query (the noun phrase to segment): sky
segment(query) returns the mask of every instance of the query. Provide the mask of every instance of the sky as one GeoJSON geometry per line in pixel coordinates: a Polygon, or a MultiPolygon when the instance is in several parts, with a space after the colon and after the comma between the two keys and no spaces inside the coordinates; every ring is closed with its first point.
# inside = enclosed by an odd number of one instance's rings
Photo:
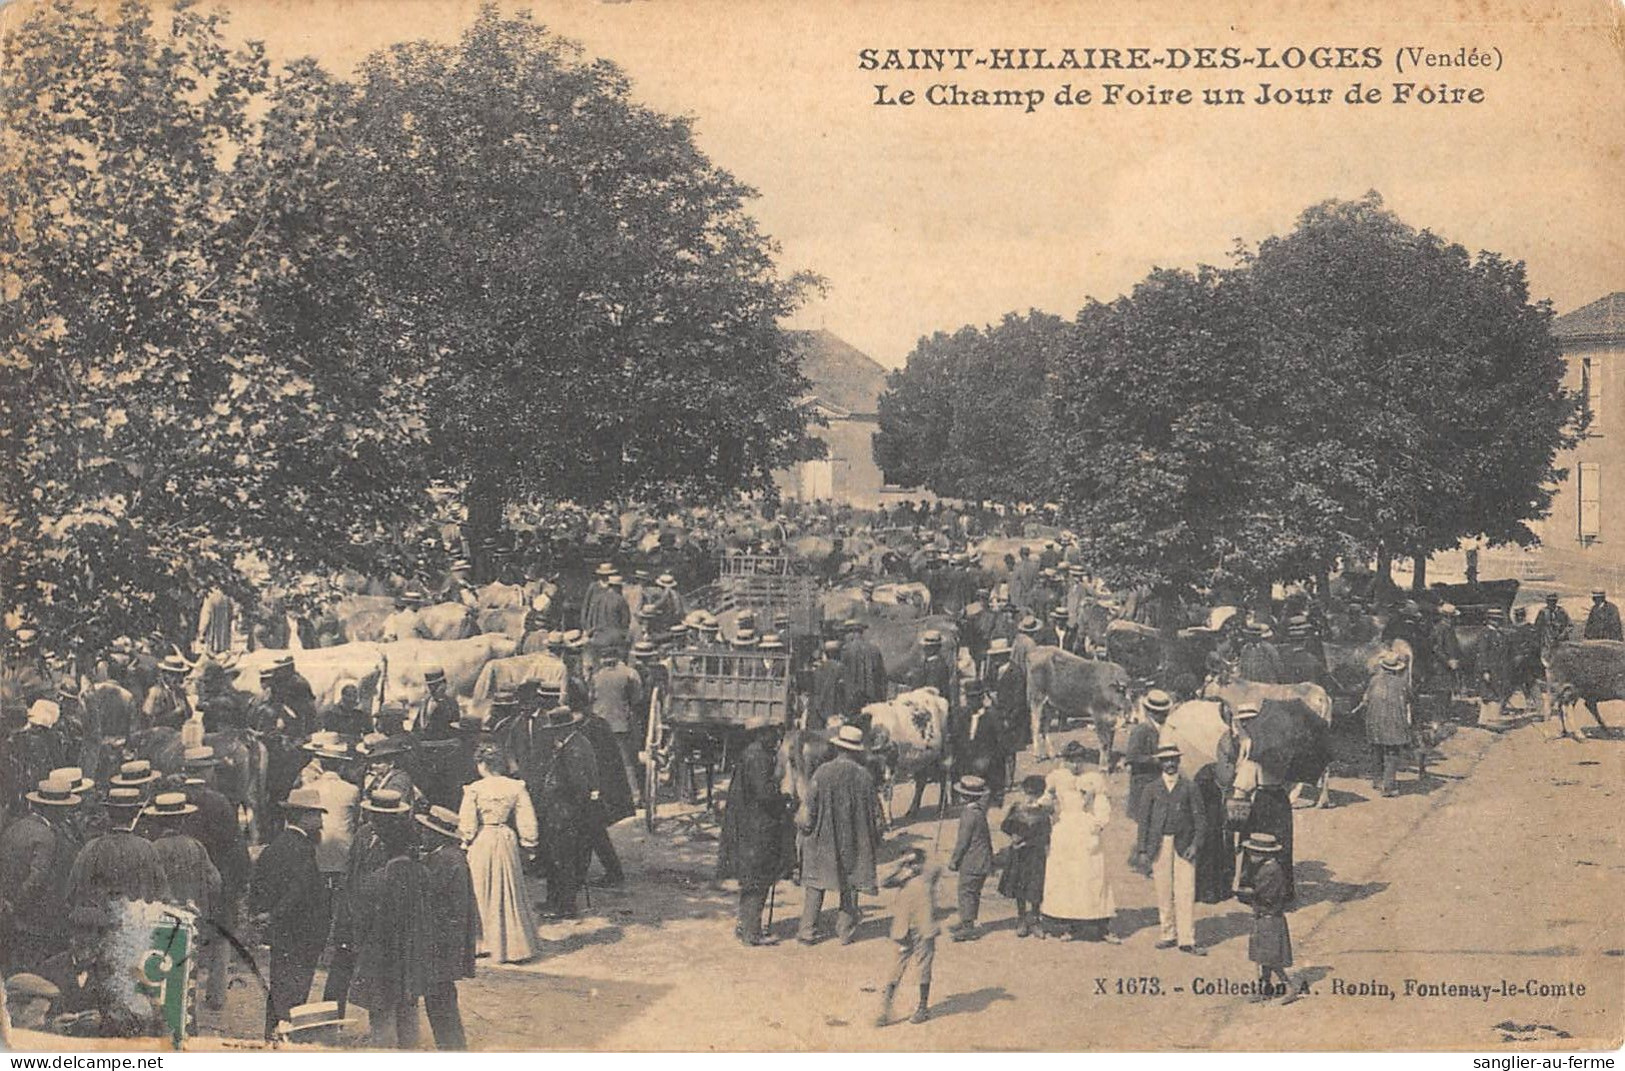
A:
{"type": "MultiPolygon", "coordinates": [[[[761,193],[752,210],[782,248],[781,266],[821,273],[828,291],[798,312],[794,326],[828,328],[888,366],[900,366],[920,336],[1035,308],[1070,316],[1090,297],[1110,301],[1154,268],[1225,262],[1237,238],[1250,243],[1288,230],[1305,206],[1376,189],[1404,220],[1467,246],[1527,261],[1532,292],[1565,312],[1625,286],[1625,52],[1621,0],[1252,3],[986,2],[781,2],[777,0],[566,1],[527,4],[539,21],[625,68],[638,99],[660,110],[694,116],[697,141],[712,159],[761,193]],[[1380,49],[1381,68],[1205,71],[861,71],[861,49],[994,48],[1149,48],[1154,53],[1202,46],[1245,50],[1332,47],[1380,49]],[[1250,98],[1260,82],[1334,90],[1334,104],[1246,106],[1056,106],[1049,100],[1064,83],[1101,93],[1103,85],[1242,88],[1250,98]],[[1043,90],[1047,102],[1036,108],[875,105],[877,82],[922,96],[930,85],[1043,90]],[[1388,91],[1395,82],[1482,88],[1485,101],[1476,104],[1341,104],[1352,82],[1388,91]],[[1464,46],[1499,55],[1500,69],[1435,68],[1400,74],[1393,67],[1407,46],[1452,54],[1464,46]]],[[[264,39],[273,58],[312,55],[342,73],[372,50],[406,38],[454,39],[478,6],[453,0],[240,0],[230,5],[229,35],[264,39]]]]}

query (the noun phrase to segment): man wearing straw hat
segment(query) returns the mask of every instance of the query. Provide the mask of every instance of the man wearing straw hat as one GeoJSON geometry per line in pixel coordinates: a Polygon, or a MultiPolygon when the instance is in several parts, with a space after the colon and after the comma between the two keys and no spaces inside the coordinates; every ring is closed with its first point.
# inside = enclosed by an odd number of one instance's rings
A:
{"type": "Polygon", "coordinates": [[[873,778],[860,760],[864,750],[863,731],[856,725],[843,725],[832,742],[836,749],[832,758],[815,771],[809,783],[806,810],[800,829],[805,836],[802,861],[803,907],[797,939],[804,944],[817,943],[819,917],[826,892],[835,891],[839,897],[837,933],[843,945],[853,941],[860,920],[858,892],[877,892],[876,853],[881,839],[879,809],[873,778]]]}
{"type": "Polygon", "coordinates": [[[112,779],[102,803],[108,818],[108,831],[90,841],[78,852],[69,881],[69,900],[74,907],[87,907],[107,912],[113,900],[166,901],[170,898],[167,878],[162,863],[151,842],[134,831],[159,775],[144,761],[127,762],[112,779]]]}
{"type": "Polygon", "coordinates": [[[360,896],[351,904],[356,963],[349,1000],[369,1010],[370,1044],[381,1048],[387,1043],[403,1049],[415,1048],[418,1034],[417,1003],[427,990],[433,954],[426,868],[416,857],[416,831],[410,799],[389,789],[371,793],[361,804],[378,835],[386,861],[362,880],[360,896]]]}
{"type": "Polygon", "coordinates": [[[318,794],[309,788],[295,788],[282,806],[287,820],[281,832],[261,854],[254,867],[252,910],[264,919],[263,938],[270,947],[269,973],[264,1034],[268,1040],[293,1007],[307,1003],[316,966],[326,944],[328,912],[326,889],[318,867],[316,849],[321,832],[323,810],[318,794]]]}
{"type": "Polygon", "coordinates": [[[142,704],[142,722],[145,727],[159,727],[180,728],[194,713],[190,699],[185,691],[185,680],[193,667],[177,654],[170,654],[157,663],[158,681],[151,686],[142,704]]]}
{"type": "Polygon", "coordinates": [[[205,1000],[210,1008],[218,1009],[224,1006],[231,951],[230,942],[222,935],[234,933],[238,924],[241,899],[247,889],[251,865],[245,836],[238,818],[238,808],[213,786],[218,761],[211,746],[198,746],[186,749],[183,759],[184,784],[188,802],[197,809],[185,819],[185,827],[205,848],[220,877],[220,895],[215,918],[222,932],[206,934],[201,953],[207,969],[205,1000]]]}
{"type": "Polygon", "coordinates": [[[67,741],[60,725],[61,708],[57,702],[47,699],[36,699],[28,706],[25,726],[12,733],[7,744],[15,763],[20,785],[34,785],[48,777],[50,771],[63,767],[69,759],[67,741]]]}
{"type": "Polygon", "coordinates": [[[414,817],[422,829],[422,862],[427,872],[426,887],[430,911],[432,947],[427,987],[422,1000],[438,1051],[466,1051],[468,1044],[458,1002],[456,982],[474,977],[479,922],[471,873],[460,843],[458,813],[438,805],[414,817]]]}
{"type": "Polygon", "coordinates": [[[1150,866],[1157,896],[1161,937],[1156,946],[1160,950],[1177,946],[1181,952],[1204,956],[1205,951],[1195,946],[1195,860],[1200,853],[1206,825],[1201,798],[1193,783],[1180,772],[1181,751],[1175,744],[1161,747],[1155,753],[1161,771],[1143,795],[1144,814],[1137,841],[1137,855],[1150,866]]]}
{"type": "Polygon", "coordinates": [[[198,811],[184,791],[158,793],[142,812],[155,832],[151,845],[164,870],[172,902],[192,906],[200,915],[199,940],[209,939],[213,930],[209,923],[217,923],[222,884],[220,875],[203,845],[186,831],[186,819],[198,811]]]}
{"type": "Polygon", "coordinates": [[[0,831],[0,970],[7,974],[37,969],[66,942],[68,934],[67,899],[71,872],[79,847],[71,817],[82,801],[72,781],[64,777],[43,779],[24,797],[30,810],[0,831]]]}

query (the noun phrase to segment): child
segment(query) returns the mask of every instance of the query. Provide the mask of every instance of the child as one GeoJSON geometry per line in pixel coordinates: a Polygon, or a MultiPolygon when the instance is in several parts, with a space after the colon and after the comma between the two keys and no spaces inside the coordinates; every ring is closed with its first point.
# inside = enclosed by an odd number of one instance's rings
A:
{"type": "Polygon", "coordinates": [[[1293,1002],[1297,995],[1292,988],[1284,969],[1292,964],[1290,933],[1284,916],[1287,900],[1285,875],[1277,856],[1282,847],[1275,835],[1255,833],[1242,843],[1253,871],[1250,892],[1244,885],[1240,898],[1251,903],[1254,914],[1253,930],[1249,945],[1249,958],[1260,967],[1260,992],[1254,998],[1254,1002],[1261,1002],[1280,995],[1283,1005],[1293,1002]],[[1278,976],[1280,986],[1272,988],[1271,979],[1278,976]]]}
{"type": "Polygon", "coordinates": [[[1052,820],[1048,810],[1041,802],[1046,786],[1043,775],[1029,775],[1021,781],[1022,799],[1012,805],[1001,823],[1001,831],[1011,838],[1008,860],[998,888],[999,893],[1015,900],[1018,913],[1017,937],[1024,938],[1036,932],[1041,939],[1044,934],[1039,918],[1042,900],[1052,820]]]}
{"type": "Polygon", "coordinates": [[[956,791],[967,799],[960,817],[956,844],[947,868],[958,873],[958,903],[959,921],[951,931],[951,939],[957,942],[975,939],[978,935],[976,927],[982,890],[987,877],[993,870],[993,854],[985,800],[989,790],[983,777],[968,775],[957,782],[956,791]]]}
{"type": "Polygon", "coordinates": [[[928,1006],[937,931],[936,910],[936,889],[941,876],[940,868],[927,862],[924,850],[916,848],[908,851],[883,881],[883,886],[900,888],[895,900],[891,935],[899,948],[895,970],[884,989],[883,1006],[875,1024],[880,1027],[890,1025],[895,994],[911,961],[918,962],[919,1001],[910,1021],[918,1025],[929,1020],[928,1006]]]}

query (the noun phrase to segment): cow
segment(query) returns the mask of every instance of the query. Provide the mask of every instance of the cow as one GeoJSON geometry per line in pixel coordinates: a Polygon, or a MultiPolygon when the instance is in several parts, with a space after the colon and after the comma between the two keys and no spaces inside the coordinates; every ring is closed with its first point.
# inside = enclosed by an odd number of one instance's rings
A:
{"type": "Polygon", "coordinates": [[[385,624],[383,642],[394,642],[412,639],[446,641],[465,639],[479,634],[478,616],[472,608],[461,603],[442,603],[394,615],[385,624]]]}
{"type": "Polygon", "coordinates": [[[482,666],[472,690],[470,712],[483,719],[489,711],[492,696],[499,690],[516,689],[523,683],[536,682],[542,691],[551,691],[563,695],[566,678],[566,668],[563,662],[552,653],[542,652],[493,659],[482,666]]]}
{"type": "Polygon", "coordinates": [[[1567,711],[1581,701],[1605,733],[1612,731],[1600,716],[1599,703],[1625,699],[1625,643],[1611,640],[1586,640],[1563,643],[1553,650],[1547,670],[1548,687],[1554,696],[1564,733],[1568,733],[1567,711]]]}
{"type": "Polygon", "coordinates": [[[866,624],[876,619],[910,621],[929,614],[931,605],[930,591],[924,585],[916,582],[879,584],[874,588],[873,603],[866,603],[859,588],[847,587],[826,592],[820,602],[824,619],[840,622],[848,618],[863,620],[866,624]]]}
{"type": "MultiPolygon", "coordinates": [[[[1265,701],[1286,702],[1301,702],[1306,709],[1329,728],[1332,724],[1333,706],[1330,696],[1322,686],[1312,683],[1281,684],[1246,681],[1235,676],[1236,662],[1228,662],[1218,676],[1207,683],[1202,692],[1202,698],[1217,700],[1225,704],[1232,712],[1243,704],[1261,704],[1265,701]]],[[[1317,808],[1324,808],[1329,801],[1328,773],[1322,772],[1317,785],[1317,808]]],[[[1301,793],[1302,786],[1296,786],[1292,794],[1294,803],[1301,793]]]]}
{"type": "Polygon", "coordinates": [[[1101,743],[1103,759],[1110,751],[1116,724],[1130,712],[1129,677],[1123,667],[1114,663],[1088,659],[1048,646],[1036,648],[1027,659],[1027,691],[1035,755],[1042,759],[1049,755],[1045,711],[1053,711],[1056,721],[1087,720],[1093,724],[1101,743]]]}
{"type": "Polygon", "coordinates": [[[890,701],[866,705],[860,713],[869,719],[869,745],[872,752],[883,758],[882,797],[890,819],[892,790],[900,773],[914,780],[914,794],[907,813],[910,817],[918,812],[927,783],[936,783],[939,789],[939,816],[947,800],[947,740],[948,700],[931,687],[901,693],[890,701]]]}
{"type": "MultiPolygon", "coordinates": [[[[357,681],[362,707],[371,709],[378,701],[386,667],[381,645],[370,643],[350,643],[337,646],[296,651],[265,648],[244,654],[230,668],[233,688],[252,696],[260,692],[260,671],[269,667],[279,658],[292,655],[296,672],[310,684],[314,695],[321,697],[333,695],[335,683],[345,678],[357,681]]],[[[207,660],[199,660],[193,672],[193,681],[199,683],[208,671],[207,660]]]]}
{"type": "Polygon", "coordinates": [[[394,599],[388,596],[362,595],[349,595],[339,599],[333,608],[333,614],[341,624],[345,638],[350,642],[377,642],[383,639],[386,621],[396,613],[394,599]]]}
{"type": "Polygon", "coordinates": [[[1202,626],[1183,628],[1170,637],[1167,632],[1138,622],[1123,619],[1110,621],[1106,629],[1105,644],[1109,660],[1123,666],[1133,679],[1157,679],[1167,685],[1185,674],[1200,682],[1207,674],[1207,656],[1218,644],[1222,632],[1202,626]]]}
{"type": "Polygon", "coordinates": [[[522,606],[518,608],[485,608],[477,611],[476,622],[477,634],[501,634],[516,640],[522,640],[529,610],[522,606]]]}
{"type": "MultiPolygon", "coordinates": [[[[933,615],[909,621],[869,621],[866,637],[881,650],[889,681],[909,681],[915,677],[923,664],[923,649],[921,639],[925,632],[935,630],[942,635],[942,653],[957,663],[960,659],[959,635],[956,623],[947,616],[933,615]]],[[[960,675],[968,675],[973,672],[966,662],[959,665],[960,675]]]]}
{"type": "Polygon", "coordinates": [[[376,649],[386,665],[384,699],[416,709],[426,695],[423,676],[425,669],[435,666],[444,670],[449,694],[465,699],[471,698],[480,674],[486,664],[494,659],[511,657],[516,653],[517,643],[510,637],[498,634],[484,634],[458,640],[403,640],[396,643],[377,645],[376,649]]]}

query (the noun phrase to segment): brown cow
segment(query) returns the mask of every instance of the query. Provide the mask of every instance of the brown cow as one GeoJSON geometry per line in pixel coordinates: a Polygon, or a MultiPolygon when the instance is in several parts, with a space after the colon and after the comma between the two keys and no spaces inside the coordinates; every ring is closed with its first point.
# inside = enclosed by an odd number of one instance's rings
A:
{"type": "Polygon", "coordinates": [[[1053,709],[1059,721],[1087,719],[1092,722],[1101,741],[1103,757],[1110,749],[1116,725],[1130,710],[1128,674],[1123,667],[1114,663],[1084,658],[1053,647],[1037,647],[1028,658],[1027,689],[1035,757],[1042,760],[1050,755],[1044,715],[1046,710],[1053,709]]]}
{"type": "MultiPolygon", "coordinates": [[[[1625,700],[1625,643],[1611,640],[1587,640],[1560,644],[1553,652],[1547,671],[1547,680],[1552,693],[1556,695],[1560,724],[1565,735],[1569,735],[1567,712],[1576,703],[1582,702],[1605,733],[1612,731],[1600,716],[1599,704],[1606,701],[1625,700]]],[[[1572,735],[1583,740],[1584,736],[1576,732],[1572,735]]]]}

